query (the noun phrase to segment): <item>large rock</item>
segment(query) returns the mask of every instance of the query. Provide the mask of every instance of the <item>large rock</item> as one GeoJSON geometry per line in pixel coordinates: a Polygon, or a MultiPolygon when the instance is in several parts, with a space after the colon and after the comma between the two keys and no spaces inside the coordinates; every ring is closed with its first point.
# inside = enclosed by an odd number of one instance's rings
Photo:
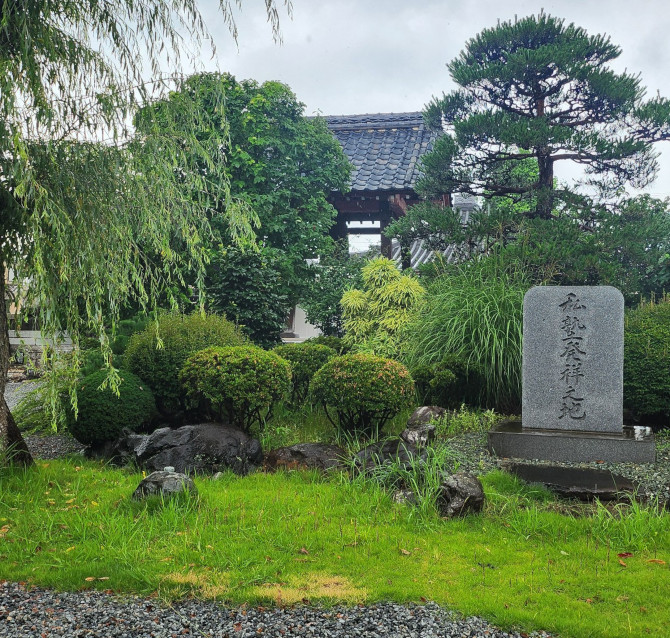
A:
{"type": "Polygon", "coordinates": [[[436,434],[436,425],[425,424],[410,428],[408,427],[400,434],[400,438],[404,441],[419,448],[424,448],[434,441],[436,434]]]}
{"type": "Polygon", "coordinates": [[[387,465],[393,463],[397,463],[404,468],[408,468],[416,462],[422,462],[426,460],[426,452],[420,450],[413,444],[398,438],[399,439],[391,439],[371,444],[360,450],[355,457],[356,466],[369,470],[381,465],[387,465]]]}
{"type": "Polygon", "coordinates": [[[444,417],[447,412],[445,408],[438,406],[421,406],[414,410],[407,423],[407,428],[411,429],[426,425],[434,421],[437,421],[444,417]]]}
{"type": "Polygon", "coordinates": [[[243,475],[255,470],[262,464],[263,456],[260,442],[239,429],[232,426],[210,423],[175,428],[161,428],[148,435],[129,434],[115,443],[116,458],[122,457],[127,462],[133,462],[144,469],[156,471],[170,465],[178,472],[212,474],[220,471],[231,470],[236,474],[243,475]]]}
{"type": "Polygon", "coordinates": [[[302,443],[273,450],[265,455],[265,468],[269,470],[276,470],[281,468],[292,469],[316,469],[323,471],[343,467],[343,461],[346,453],[339,446],[317,443],[302,443]]]}
{"type": "Polygon", "coordinates": [[[438,510],[441,516],[450,518],[456,516],[462,516],[467,514],[480,512],[484,504],[484,491],[481,483],[476,476],[466,473],[457,473],[450,476],[444,474],[437,501],[438,510]]]}
{"type": "Polygon", "coordinates": [[[190,492],[193,496],[197,495],[197,489],[193,481],[185,474],[176,472],[171,468],[166,468],[162,471],[155,471],[143,479],[138,486],[132,496],[133,499],[138,500],[154,495],[171,496],[184,492],[190,492]]]}
{"type": "Polygon", "coordinates": [[[425,447],[434,441],[436,434],[436,427],[431,423],[444,417],[447,411],[443,408],[438,406],[423,406],[416,409],[409,418],[406,429],[400,435],[402,440],[419,448],[425,447]]]}

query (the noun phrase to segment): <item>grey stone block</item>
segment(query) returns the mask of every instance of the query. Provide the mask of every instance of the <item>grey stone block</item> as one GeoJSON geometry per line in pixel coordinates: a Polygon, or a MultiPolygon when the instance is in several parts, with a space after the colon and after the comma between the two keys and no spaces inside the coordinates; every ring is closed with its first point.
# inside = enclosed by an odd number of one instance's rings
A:
{"type": "Polygon", "coordinates": [[[623,425],[623,297],[617,289],[609,286],[541,286],[529,289],[524,299],[522,398],[522,416],[524,428],[575,431],[621,433],[623,425]]]}
{"type": "Polygon", "coordinates": [[[631,427],[622,428],[622,433],[605,433],[534,429],[522,428],[520,421],[506,421],[488,433],[488,448],[491,454],[505,458],[534,459],[561,462],[591,462],[595,461],[616,462],[649,463],[655,462],[655,437],[649,428],[631,427]]]}

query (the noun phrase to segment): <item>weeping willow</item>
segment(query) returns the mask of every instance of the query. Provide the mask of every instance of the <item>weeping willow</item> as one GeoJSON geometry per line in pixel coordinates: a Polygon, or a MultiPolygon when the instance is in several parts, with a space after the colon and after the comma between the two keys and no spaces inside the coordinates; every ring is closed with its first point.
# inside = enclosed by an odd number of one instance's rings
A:
{"type": "MultiPolygon", "coordinates": [[[[7,0],[1,2],[0,33],[0,296],[5,299],[8,272],[18,283],[22,309],[33,311],[44,336],[56,343],[67,334],[76,345],[81,335],[98,335],[112,386],[118,381],[111,363],[106,329],[114,328],[123,302],[146,308],[188,271],[200,283],[210,231],[209,222],[214,215],[224,216],[235,242],[253,242],[255,217],[248,208],[232,199],[225,177],[226,138],[211,136],[210,116],[189,105],[186,93],[178,115],[167,112],[155,125],[144,123],[141,135],[134,132],[133,117],[139,107],[182,86],[179,76],[145,82],[146,73],[156,77],[160,68],[182,68],[185,49],[190,57],[209,37],[196,0],[55,0],[7,0]]],[[[15,460],[29,464],[30,457],[3,398],[0,402],[0,454],[13,453],[15,460]]],[[[4,303],[0,311],[0,398],[3,394],[9,362],[8,317],[4,303]]],[[[232,10],[242,2],[221,1],[220,7],[233,37],[238,37],[232,10]]],[[[264,9],[278,38],[278,12],[274,0],[264,0],[264,9]]],[[[212,114],[225,117],[225,95],[216,95],[212,114]]],[[[73,369],[78,367],[75,347],[73,369]]]]}

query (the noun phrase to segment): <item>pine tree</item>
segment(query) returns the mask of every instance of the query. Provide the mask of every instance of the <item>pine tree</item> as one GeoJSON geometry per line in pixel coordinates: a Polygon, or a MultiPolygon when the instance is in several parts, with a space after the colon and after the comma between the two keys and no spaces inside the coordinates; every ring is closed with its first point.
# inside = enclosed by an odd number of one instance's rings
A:
{"type": "Polygon", "coordinates": [[[591,36],[582,28],[541,12],[514,22],[505,22],[485,30],[467,42],[464,51],[447,66],[452,78],[462,88],[428,103],[424,118],[433,129],[445,132],[424,162],[425,176],[420,187],[426,195],[457,191],[492,197],[503,195],[534,201],[528,216],[550,218],[556,201],[567,194],[555,189],[554,164],[570,160],[584,166],[588,176],[601,187],[618,188],[627,184],[640,189],[653,179],[658,169],[653,143],[670,138],[670,101],[659,96],[646,101],[639,75],[613,72],[608,64],[622,53],[605,35],[591,36]],[[523,181],[513,177],[513,165],[529,158],[537,163],[537,178],[523,181]]]}

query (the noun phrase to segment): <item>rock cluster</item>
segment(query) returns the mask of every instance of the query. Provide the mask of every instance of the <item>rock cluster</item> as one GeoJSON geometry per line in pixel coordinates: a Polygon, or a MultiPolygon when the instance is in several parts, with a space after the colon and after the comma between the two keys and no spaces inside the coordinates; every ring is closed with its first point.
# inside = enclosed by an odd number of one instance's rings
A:
{"type": "Polygon", "coordinates": [[[257,469],[262,465],[263,455],[260,442],[239,429],[232,426],[210,423],[190,425],[175,428],[161,428],[148,435],[127,433],[115,442],[105,453],[109,457],[121,463],[133,463],[145,470],[156,471],[162,470],[165,466],[172,466],[179,472],[190,474],[211,474],[221,471],[230,470],[239,475],[244,475],[257,469]]]}

